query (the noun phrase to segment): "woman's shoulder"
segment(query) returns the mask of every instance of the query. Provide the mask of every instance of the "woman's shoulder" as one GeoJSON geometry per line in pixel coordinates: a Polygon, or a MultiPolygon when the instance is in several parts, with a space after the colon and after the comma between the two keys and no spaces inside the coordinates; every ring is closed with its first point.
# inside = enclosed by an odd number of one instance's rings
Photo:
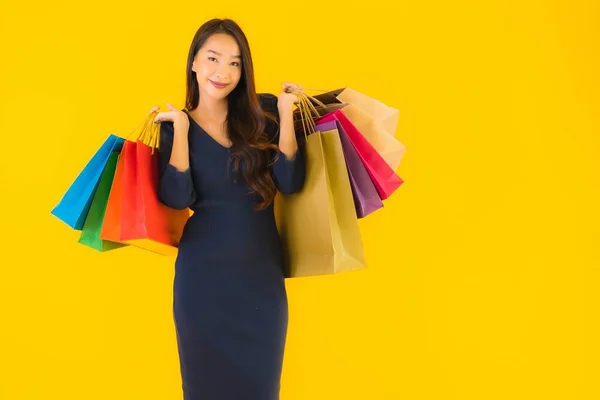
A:
{"type": "Polygon", "coordinates": [[[262,108],[266,111],[271,113],[275,113],[277,112],[277,108],[278,98],[277,96],[271,93],[258,93],[258,96],[259,102],[262,108]]]}
{"type": "MultiPolygon", "coordinates": [[[[165,120],[166,121],[162,121],[159,123],[160,129],[160,133],[168,135],[173,136],[174,132],[174,123],[173,121],[165,120]]],[[[189,121],[190,131],[194,126],[194,120],[187,109],[181,109],[181,110],[187,117],[189,121]]]]}

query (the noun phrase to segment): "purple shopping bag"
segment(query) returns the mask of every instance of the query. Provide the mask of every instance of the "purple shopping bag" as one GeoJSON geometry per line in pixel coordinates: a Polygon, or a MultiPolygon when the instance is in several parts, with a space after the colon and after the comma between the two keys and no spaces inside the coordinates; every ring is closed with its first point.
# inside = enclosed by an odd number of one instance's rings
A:
{"type": "Polygon", "coordinates": [[[357,152],[340,123],[336,120],[330,121],[315,125],[315,130],[322,132],[333,130],[337,130],[339,134],[344,154],[356,210],[357,218],[363,218],[377,210],[383,207],[383,203],[369,174],[362,162],[357,152]]]}

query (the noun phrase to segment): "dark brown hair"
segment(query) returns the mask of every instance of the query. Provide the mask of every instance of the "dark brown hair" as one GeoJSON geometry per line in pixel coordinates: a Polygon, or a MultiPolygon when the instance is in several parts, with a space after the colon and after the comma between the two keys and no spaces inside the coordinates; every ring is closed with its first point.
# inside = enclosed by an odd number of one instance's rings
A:
{"type": "Polygon", "coordinates": [[[269,165],[271,161],[271,150],[279,151],[277,146],[269,142],[265,133],[266,118],[275,119],[272,115],[263,111],[256,93],[253,66],[250,48],[247,38],[238,24],[230,19],[213,19],[204,23],[196,32],[189,50],[186,72],[187,81],[186,108],[189,112],[198,106],[200,93],[195,73],[192,69],[192,64],[197,53],[202,47],[208,38],[214,34],[223,33],[232,36],[237,42],[240,49],[242,72],[240,80],[235,89],[228,95],[228,103],[227,130],[232,143],[230,150],[231,160],[237,173],[243,170],[243,177],[253,193],[257,193],[264,199],[257,205],[257,209],[264,209],[272,202],[276,194],[276,187],[269,171],[269,165]]]}

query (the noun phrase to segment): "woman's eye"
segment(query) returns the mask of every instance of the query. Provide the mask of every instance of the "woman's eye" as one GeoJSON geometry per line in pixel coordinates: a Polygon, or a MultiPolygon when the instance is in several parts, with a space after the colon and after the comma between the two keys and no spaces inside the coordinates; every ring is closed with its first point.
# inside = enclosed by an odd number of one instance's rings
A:
{"type": "Polygon", "coordinates": [[[216,61],[216,58],[212,57],[208,57],[209,61],[216,61]]]}
{"type": "Polygon", "coordinates": [[[232,65],[237,67],[237,66],[241,65],[237,62],[233,62],[232,65]]]}

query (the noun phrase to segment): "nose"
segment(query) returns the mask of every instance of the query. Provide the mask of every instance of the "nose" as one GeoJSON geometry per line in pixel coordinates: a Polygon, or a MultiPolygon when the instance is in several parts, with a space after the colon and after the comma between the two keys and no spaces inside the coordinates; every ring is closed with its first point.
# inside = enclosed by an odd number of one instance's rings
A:
{"type": "Polygon", "coordinates": [[[228,66],[219,66],[218,70],[217,68],[216,76],[220,78],[226,78],[228,75],[228,71],[230,70],[226,67],[228,66]]]}

